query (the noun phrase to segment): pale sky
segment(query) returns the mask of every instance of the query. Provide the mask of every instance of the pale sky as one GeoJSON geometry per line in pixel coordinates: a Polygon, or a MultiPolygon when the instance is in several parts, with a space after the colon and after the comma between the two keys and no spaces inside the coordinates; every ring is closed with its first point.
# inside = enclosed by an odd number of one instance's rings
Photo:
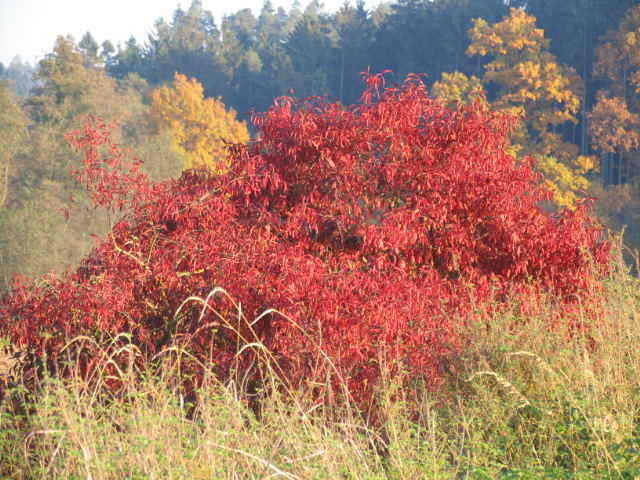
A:
{"type": "MultiPolygon", "coordinates": [[[[108,39],[117,47],[119,42],[123,44],[132,34],[143,44],[146,40],[155,20],[162,16],[169,21],[178,5],[185,9],[190,5],[191,0],[0,0],[0,61],[7,66],[15,55],[19,55],[23,60],[34,64],[52,49],[57,35],[71,34],[77,41],[89,30],[99,44],[108,39]]],[[[257,16],[264,0],[202,0],[203,8],[211,11],[218,26],[223,15],[245,8],[251,8],[257,16]]],[[[322,0],[326,11],[331,12],[335,11],[343,4],[345,0],[322,0]]],[[[275,8],[282,6],[288,11],[294,0],[271,0],[275,8]]],[[[380,3],[380,0],[366,0],[366,6],[370,8],[380,3]]],[[[302,7],[306,6],[308,0],[300,0],[302,7]]]]}

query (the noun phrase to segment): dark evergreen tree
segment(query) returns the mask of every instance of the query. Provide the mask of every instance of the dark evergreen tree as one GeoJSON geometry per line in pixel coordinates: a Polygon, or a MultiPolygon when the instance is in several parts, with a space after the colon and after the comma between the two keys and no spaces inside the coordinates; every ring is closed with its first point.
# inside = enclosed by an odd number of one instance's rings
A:
{"type": "Polygon", "coordinates": [[[111,76],[121,79],[132,73],[136,73],[141,76],[146,77],[143,66],[144,65],[143,48],[132,35],[125,44],[124,48],[118,45],[118,51],[107,63],[108,71],[111,76]]]}
{"type": "Polygon", "coordinates": [[[111,41],[105,40],[101,45],[100,55],[101,59],[105,66],[110,64],[112,62],[113,56],[115,52],[115,49],[111,41]]]}
{"type": "Polygon", "coordinates": [[[367,70],[371,63],[373,56],[373,44],[375,32],[375,27],[372,19],[366,10],[363,1],[359,0],[354,8],[346,2],[333,17],[334,23],[338,34],[339,62],[339,80],[337,97],[343,104],[352,104],[357,100],[362,88],[360,73],[367,70]]]}
{"type": "Polygon", "coordinates": [[[9,66],[4,66],[0,71],[0,78],[1,78],[9,82],[9,87],[20,97],[24,97],[28,95],[34,84],[35,67],[34,67],[27,62],[23,62],[19,56],[15,56],[12,60],[9,66]]]}
{"type": "Polygon", "coordinates": [[[470,59],[464,54],[468,44],[467,32],[471,27],[473,18],[482,17],[490,23],[497,21],[508,11],[503,0],[400,0],[396,4],[392,4],[390,13],[383,18],[377,31],[374,47],[376,54],[373,62],[374,70],[378,71],[386,69],[394,70],[396,79],[401,80],[409,73],[427,73],[432,81],[438,79],[443,72],[461,71],[466,74],[479,75],[482,71],[482,65],[478,59],[470,59]]]}
{"type": "Polygon", "coordinates": [[[285,49],[287,33],[292,27],[289,23],[291,17],[282,9],[275,10],[270,1],[265,1],[256,21],[251,47],[245,51],[231,83],[233,90],[229,103],[241,114],[245,113],[252,109],[263,110],[277,97],[287,93],[290,86],[287,81],[292,71],[291,61],[285,49]]]}
{"type": "Polygon", "coordinates": [[[96,66],[101,63],[101,59],[98,54],[99,48],[98,44],[93,37],[90,32],[86,32],[78,44],[79,49],[82,54],[84,58],[84,62],[85,66],[90,67],[96,66]]]}
{"type": "Polygon", "coordinates": [[[144,69],[139,73],[153,84],[170,82],[177,71],[189,77],[197,78],[203,85],[209,96],[216,96],[222,94],[230,79],[228,72],[225,72],[221,51],[220,32],[215,23],[211,12],[203,10],[201,0],[193,0],[188,10],[177,9],[174,13],[171,23],[167,23],[164,19],[159,19],[155,25],[155,31],[150,35],[149,40],[144,56],[144,69]]]}
{"type": "Polygon", "coordinates": [[[287,86],[294,90],[297,96],[321,95],[325,94],[337,96],[339,92],[340,54],[336,44],[337,35],[328,17],[320,12],[317,2],[311,2],[302,17],[287,40],[285,49],[291,60],[292,69],[286,81],[287,86]]]}

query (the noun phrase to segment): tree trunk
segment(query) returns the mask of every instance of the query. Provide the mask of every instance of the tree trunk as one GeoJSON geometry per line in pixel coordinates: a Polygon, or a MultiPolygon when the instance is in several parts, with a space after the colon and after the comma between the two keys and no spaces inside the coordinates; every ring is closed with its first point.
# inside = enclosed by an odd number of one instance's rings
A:
{"type": "Polygon", "coordinates": [[[4,175],[3,181],[4,185],[3,188],[2,195],[0,198],[0,207],[1,209],[7,199],[8,193],[8,176],[10,163],[7,163],[7,164],[4,170],[4,175]]]}
{"type": "MultiPolygon", "coordinates": [[[[587,155],[587,140],[586,123],[587,101],[587,61],[588,39],[588,20],[587,9],[583,9],[584,30],[583,49],[583,70],[582,74],[583,80],[583,93],[581,119],[581,148],[580,150],[582,155],[587,155]]],[[[587,8],[591,5],[587,2],[587,8]]]]}

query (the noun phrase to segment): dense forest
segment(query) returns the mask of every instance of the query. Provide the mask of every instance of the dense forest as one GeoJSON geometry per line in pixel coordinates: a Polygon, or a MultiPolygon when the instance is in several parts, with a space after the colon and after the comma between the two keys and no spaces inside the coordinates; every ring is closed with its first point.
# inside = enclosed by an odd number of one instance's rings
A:
{"type": "Polygon", "coordinates": [[[344,5],[336,12],[326,12],[317,0],[303,7],[297,1],[288,12],[266,1],[257,16],[249,8],[216,19],[196,0],[186,9],[177,8],[171,19],[158,18],[146,43],[132,38],[120,46],[87,33],[78,41],[62,34],[49,53],[34,67],[17,59],[0,69],[0,284],[6,286],[14,273],[34,276],[75,263],[92,245],[92,234],[103,234],[115,220],[94,207],[69,171],[78,165],[78,156],[68,145],[63,134],[82,125],[81,115],[91,114],[120,123],[118,142],[132,148],[145,163],[143,169],[157,180],[177,175],[183,169],[201,166],[225,170],[225,142],[247,142],[251,137],[249,112],[266,110],[276,97],[325,95],[346,105],[356,102],[362,89],[362,71],[388,71],[387,82],[400,82],[410,73],[422,73],[431,94],[451,102],[481,102],[522,116],[521,126],[512,139],[516,156],[533,155],[556,199],[548,208],[572,208],[585,197],[599,197],[596,212],[615,230],[628,225],[628,241],[635,245],[640,232],[640,192],[638,188],[640,127],[640,7],[632,0],[399,0],[368,11],[362,2],[344,5]]]}

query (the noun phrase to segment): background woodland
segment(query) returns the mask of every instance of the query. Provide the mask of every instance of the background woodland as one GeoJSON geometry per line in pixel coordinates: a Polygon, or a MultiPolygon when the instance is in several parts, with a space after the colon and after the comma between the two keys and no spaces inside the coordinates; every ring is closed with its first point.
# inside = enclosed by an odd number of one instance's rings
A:
{"type": "Polygon", "coordinates": [[[69,171],[82,162],[63,137],[66,132],[82,125],[81,115],[91,114],[120,123],[117,142],[132,149],[145,162],[143,168],[154,180],[175,177],[184,169],[205,166],[221,172],[228,168],[224,144],[250,141],[250,111],[265,111],[277,97],[293,92],[296,97],[323,95],[347,105],[354,103],[362,89],[362,72],[391,70],[387,80],[402,82],[409,73],[423,73],[431,95],[453,102],[481,101],[522,116],[522,124],[512,139],[514,154],[534,156],[548,186],[555,192],[555,202],[547,208],[572,207],[584,197],[598,197],[596,212],[613,230],[627,225],[627,242],[637,247],[640,234],[639,146],[640,137],[640,7],[631,0],[434,0],[399,0],[368,11],[362,3],[346,4],[336,12],[326,12],[316,0],[303,7],[297,2],[288,12],[267,2],[257,14],[246,8],[217,20],[195,0],[185,9],[177,8],[170,19],[158,19],[145,43],[132,39],[116,47],[107,39],[94,39],[89,31],[79,40],[60,35],[50,53],[35,66],[17,59],[0,69],[0,285],[7,286],[14,273],[34,277],[75,264],[94,244],[92,236],[105,234],[116,220],[93,206],[69,171]]]}

